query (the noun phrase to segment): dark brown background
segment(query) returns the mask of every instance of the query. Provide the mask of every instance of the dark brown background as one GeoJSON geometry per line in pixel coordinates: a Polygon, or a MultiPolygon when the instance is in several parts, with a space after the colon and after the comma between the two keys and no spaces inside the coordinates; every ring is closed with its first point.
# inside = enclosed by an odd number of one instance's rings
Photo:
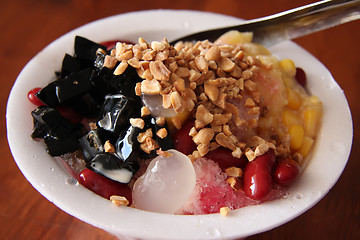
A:
{"type": "MultiPolygon", "coordinates": [[[[98,239],[109,240],[114,238],[106,232],[84,223],[62,211],[39,194],[26,180],[17,167],[9,150],[6,138],[5,112],[8,95],[17,76],[26,63],[39,51],[51,42],[70,30],[94,20],[113,15],[131,11],[150,9],[190,9],[215,12],[249,19],[265,16],[313,2],[308,0],[291,1],[287,0],[253,0],[249,1],[233,0],[183,0],[179,1],[173,0],[132,0],[128,1],[94,0],[1,0],[0,13],[0,77],[1,81],[0,94],[1,119],[0,136],[0,154],[1,158],[0,177],[0,239],[98,239]]],[[[314,55],[331,71],[348,98],[354,121],[354,142],[348,165],[338,182],[325,198],[309,211],[292,221],[276,229],[248,238],[249,240],[262,239],[360,239],[360,189],[359,185],[360,155],[359,137],[360,99],[360,20],[295,40],[296,42],[314,55]]]]}

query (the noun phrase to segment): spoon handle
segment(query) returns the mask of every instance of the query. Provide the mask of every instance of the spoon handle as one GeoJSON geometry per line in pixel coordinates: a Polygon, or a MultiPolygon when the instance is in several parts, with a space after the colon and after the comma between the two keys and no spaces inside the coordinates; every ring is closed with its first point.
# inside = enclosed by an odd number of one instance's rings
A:
{"type": "Polygon", "coordinates": [[[231,30],[237,30],[241,32],[253,32],[253,42],[261,44],[268,47],[282,41],[288,40],[303,36],[308,34],[326,29],[337,25],[356,20],[360,18],[360,0],[326,0],[307,5],[270,16],[247,21],[240,25],[216,29],[200,32],[172,41],[171,43],[175,43],[179,41],[184,41],[203,40],[207,39],[211,41],[215,41],[222,34],[231,30]]]}

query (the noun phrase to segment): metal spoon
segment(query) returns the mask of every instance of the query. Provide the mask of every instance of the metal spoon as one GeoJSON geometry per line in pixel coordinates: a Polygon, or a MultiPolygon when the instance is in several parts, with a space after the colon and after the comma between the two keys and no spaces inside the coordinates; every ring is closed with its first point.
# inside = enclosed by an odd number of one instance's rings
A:
{"type": "Polygon", "coordinates": [[[300,7],[270,16],[247,21],[239,25],[204,31],[189,35],[172,41],[171,44],[174,44],[179,41],[191,41],[208,39],[210,41],[214,41],[223,34],[231,30],[237,30],[241,32],[253,32],[253,42],[261,44],[267,47],[283,41],[292,39],[306,35],[345,23],[356,20],[360,18],[360,0],[325,0],[300,7]]]}

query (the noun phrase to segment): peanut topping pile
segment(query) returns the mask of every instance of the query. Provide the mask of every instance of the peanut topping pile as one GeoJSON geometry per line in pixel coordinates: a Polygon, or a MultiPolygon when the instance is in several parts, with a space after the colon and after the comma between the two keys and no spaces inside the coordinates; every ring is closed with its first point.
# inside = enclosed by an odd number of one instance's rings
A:
{"type": "MultiPolygon", "coordinates": [[[[129,65],[137,69],[137,73],[144,80],[136,85],[135,91],[138,96],[143,94],[150,95],[160,95],[162,99],[162,106],[166,109],[172,108],[178,114],[170,119],[176,129],[180,129],[182,122],[181,116],[192,112],[195,118],[195,125],[189,132],[198,148],[189,157],[194,160],[205,155],[210,151],[220,146],[230,149],[234,157],[240,158],[244,152],[249,161],[266,152],[269,148],[276,149],[274,142],[268,142],[258,136],[245,142],[241,141],[232,133],[232,128],[240,127],[248,129],[252,129],[258,127],[258,117],[266,111],[266,107],[260,108],[262,97],[257,88],[257,84],[251,79],[258,68],[263,67],[261,61],[251,55],[246,55],[240,45],[223,44],[217,42],[213,43],[206,40],[194,43],[186,42],[180,42],[172,47],[165,38],[162,42],[154,41],[150,44],[140,37],[137,44],[117,43],[116,48],[112,50],[111,54],[106,56],[104,66],[114,70],[115,75],[123,73],[129,65]],[[240,116],[238,107],[231,103],[234,99],[242,100],[246,94],[244,105],[249,116],[246,120],[240,116]],[[117,62],[121,62],[116,67],[117,62]]],[[[140,119],[130,121],[137,126],[142,123],[140,119]]],[[[167,136],[164,130],[159,132],[159,136],[167,136]]],[[[149,108],[145,110],[150,114],[149,108]]]]}

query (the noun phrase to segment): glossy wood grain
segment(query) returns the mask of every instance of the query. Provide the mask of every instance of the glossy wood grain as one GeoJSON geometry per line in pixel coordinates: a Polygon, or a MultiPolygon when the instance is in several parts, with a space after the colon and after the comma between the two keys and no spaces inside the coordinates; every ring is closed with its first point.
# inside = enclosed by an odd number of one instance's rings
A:
{"type": "MultiPolygon", "coordinates": [[[[38,52],[48,44],[65,33],[88,22],[108,16],[133,11],[149,9],[189,9],[215,12],[248,19],[261,17],[313,2],[308,0],[291,1],[287,0],[254,0],[250,1],[236,0],[181,0],[151,0],[122,1],[100,0],[1,0],[0,15],[0,106],[1,110],[0,127],[0,154],[1,158],[0,177],[0,239],[50,239],[54,240],[67,239],[71,240],[86,239],[114,240],[114,237],[67,214],[40,195],[26,180],[17,167],[9,150],[6,137],[5,112],[8,95],[17,76],[26,63],[38,52]]],[[[315,56],[330,70],[347,96],[352,113],[354,124],[354,142],[349,162],[343,174],[332,190],[314,207],[296,219],[275,229],[248,238],[249,240],[268,239],[292,239],[296,240],[329,239],[360,239],[360,189],[359,185],[360,167],[359,123],[360,119],[360,21],[350,23],[297,39],[296,42],[315,56]]]]}

